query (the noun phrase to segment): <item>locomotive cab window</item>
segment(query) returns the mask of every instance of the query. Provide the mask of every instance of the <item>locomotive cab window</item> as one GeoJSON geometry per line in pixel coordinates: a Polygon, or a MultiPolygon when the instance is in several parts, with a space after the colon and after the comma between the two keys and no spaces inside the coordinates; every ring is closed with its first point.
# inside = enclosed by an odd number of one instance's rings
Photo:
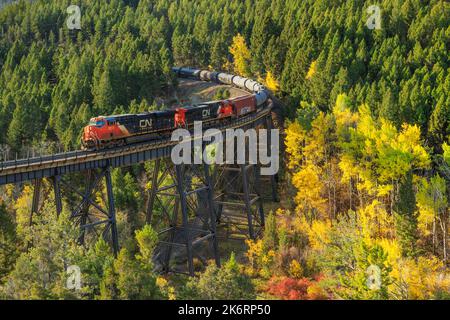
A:
{"type": "Polygon", "coordinates": [[[95,126],[99,128],[103,127],[105,125],[105,121],[104,120],[100,120],[96,122],[95,126]]]}

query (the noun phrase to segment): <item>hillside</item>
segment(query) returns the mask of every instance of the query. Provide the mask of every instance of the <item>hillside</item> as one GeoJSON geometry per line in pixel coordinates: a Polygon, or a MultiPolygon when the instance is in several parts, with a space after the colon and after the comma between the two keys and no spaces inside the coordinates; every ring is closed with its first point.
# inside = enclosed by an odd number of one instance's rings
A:
{"type": "MultiPolygon", "coordinates": [[[[119,257],[114,257],[103,240],[89,247],[76,244],[77,233],[66,214],[54,222],[54,205],[46,202],[42,216],[30,227],[28,218],[33,190],[29,184],[0,187],[0,297],[23,299],[37,298],[124,299],[214,298],[341,299],[450,299],[449,255],[450,195],[450,3],[442,0],[382,0],[378,2],[380,25],[373,28],[369,24],[374,14],[364,0],[143,0],[77,1],[81,10],[80,29],[69,29],[67,25],[69,1],[22,0],[0,9],[0,157],[9,152],[20,157],[35,151],[46,153],[79,148],[82,129],[93,116],[147,111],[166,108],[178,103],[174,97],[192,102],[225,98],[231,91],[211,89],[206,83],[191,88],[189,80],[180,83],[171,70],[171,66],[186,66],[231,72],[258,80],[266,85],[283,104],[286,117],[284,167],[280,175],[281,204],[271,202],[263,237],[235,246],[223,244],[227,265],[218,271],[212,264],[194,280],[173,276],[161,277],[153,273],[149,253],[156,247],[155,231],[145,223],[144,214],[153,164],[117,169],[113,173],[114,195],[117,200],[120,239],[123,244],[119,257]],[[67,261],[77,261],[88,280],[82,292],[65,291],[63,272],[67,261]],[[221,281],[225,284],[219,289],[213,285],[221,281]]],[[[80,176],[77,182],[81,187],[84,180],[80,176]]]]}

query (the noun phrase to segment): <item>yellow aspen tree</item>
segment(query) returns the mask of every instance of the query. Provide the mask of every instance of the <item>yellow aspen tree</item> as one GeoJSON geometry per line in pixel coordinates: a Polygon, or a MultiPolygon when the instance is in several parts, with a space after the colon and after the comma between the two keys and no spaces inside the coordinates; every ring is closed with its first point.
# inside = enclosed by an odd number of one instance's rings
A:
{"type": "Polygon", "coordinates": [[[240,33],[233,38],[232,44],[229,50],[233,57],[234,65],[234,70],[237,74],[242,76],[249,77],[250,75],[250,68],[251,54],[249,49],[244,38],[240,33]]]}
{"type": "Polygon", "coordinates": [[[266,76],[265,82],[268,89],[275,93],[279,90],[279,82],[269,70],[266,76]]]}
{"type": "Polygon", "coordinates": [[[444,143],[443,146],[442,145],[444,151],[443,156],[444,160],[447,164],[448,165],[450,166],[450,145],[449,145],[446,143],[444,143]]]}
{"type": "Polygon", "coordinates": [[[29,185],[25,185],[23,190],[21,194],[14,204],[14,208],[16,212],[17,233],[19,237],[23,239],[26,235],[26,230],[29,228],[31,209],[33,193],[33,188],[29,185]]]}
{"type": "Polygon", "coordinates": [[[364,190],[370,195],[379,196],[385,196],[393,191],[392,184],[402,178],[405,174],[413,169],[426,168],[430,165],[429,156],[421,141],[419,128],[414,125],[404,124],[399,132],[391,121],[382,118],[375,122],[368,106],[362,105],[359,109],[357,118],[352,119],[350,115],[344,113],[340,108],[335,108],[334,112],[339,130],[339,146],[344,150],[341,158],[340,167],[344,172],[342,176],[348,180],[350,176],[356,176],[359,180],[359,187],[364,190]],[[351,125],[355,119],[357,123],[355,127],[351,125]]]}
{"type": "Polygon", "coordinates": [[[398,294],[402,294],[397,298],[406,299],[435,299],[442,295],[448,294],[450,287],[450,277],[442,261],[435,257],[426,257],[420,256],[417,260],[409,259],[400,260],[397,268],[398,272],[393,274],[395,275],[397,284],[397,290],[402,291],[398,294]]]}
{"type": "Polygon", "coordinates": [[[363,207],[358,210],[358,223],[361,227],[361,231],[365,241],[370,244],[372,240],[383,238],[393,238],[394,234],[393,230],[394,224],[392,216],[393,215],[389,215],[384,206],[379,200],[374,200],[369,204],[367,206],[363,207]]]}
{"type": "Polygon", "coordinates": [[[320,221],[322,220],[317,220],[312,223],[311,227],[306,230],[310,244],[311,248],[314,250],[322,251],[331,243],[331,239],[330,235],[332,231],[332,226],[329,220],[320,221]]]}
{"type": "Polygon", "coordinates": [[[323,187],[323,182],[320,175],[320,168],[312,164],[308,164],[295,174],[293,175],[292,182],[298,191],[295,199],[299,211],[316,215],[316,214],[323,215],[326,211],[326,199],[322,197],[323,187]]]}
{"type": "Polygon", "coordinates": [[[317,62],[315,59],[311,64],[306,76],[307,81],[308,80],[312,79],[312,78],[316,72],[317,70],[317,62]]]}
{"type": "Polygon", "coordinates": [[[287,132],[286,143],[287,151],[289,155],[289,167],[292,171],[292,183],[298,192],[295,198],[298,211],[308,215],[310,219],[314,217],[323,217],[327,211],[331,214],[330,208],[335,206],[335,191],[333,183],[336,179],[332,175],[337,171],[332,169],[332,165],[329,140],[333,135],[331,117],[321,111],[312,121],[309,129],[304,128],[297,120],[288,125],[287,132]]]}
{"type": "Polygon", "coordinates": [[[285,141],[286,151],[289,156],[288,159],[288,165],[289,169],[295,169],[301,166],[303,156],[301,151],[304,139],[305,139],[305,130],[301,126],[298,121],[294,121],[287,124],[286,133],[286,137],[285,141]]]}

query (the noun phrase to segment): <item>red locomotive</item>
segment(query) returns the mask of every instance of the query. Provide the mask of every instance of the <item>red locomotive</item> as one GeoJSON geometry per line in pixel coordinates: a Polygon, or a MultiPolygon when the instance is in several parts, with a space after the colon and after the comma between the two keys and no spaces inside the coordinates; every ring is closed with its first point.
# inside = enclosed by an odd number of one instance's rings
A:
{"type": "Polygon", "coordinates": [[[195,121],[202,121],[204,127],[212,126],[216,121],[224,121],[231,118],[242,117],[257,110],[257,105],[255,95],[250,95],[224,101],[210,102],[198,105],[179,108],[172,110],[150,112],[139,114],[129,114],[113,116],[101,116],[91,119],[89,125],[84,128],[82,139],[82,145],[84,149],[91,150],[96,150],[144,141],[158,139],[169,136],[174,129],[180,127],[185,127],[189,128],[193,125],[195,121]]]}
{"type": "Polygon", "coordinates": [[[172,110],[113,116],[92,118],[88,126],[84,128],[82,143],[84,149],[99,149],[155,139],[160,139],[171,134],[176,127],[191,127],[195,121],[203,121],[204,127],[213,126],[218,121],[223,122],[236,117],[241,117],[265,107],[270,95],[264,86],[250,79],[224,73],[196,69],[176,67],[172,69],[178,76],[198,80],[214,81],[229,85],[233,85],[243,90],[251,90],[254,94],[222,101],[204,103],[199,105],[180,108],[172,110]]]}

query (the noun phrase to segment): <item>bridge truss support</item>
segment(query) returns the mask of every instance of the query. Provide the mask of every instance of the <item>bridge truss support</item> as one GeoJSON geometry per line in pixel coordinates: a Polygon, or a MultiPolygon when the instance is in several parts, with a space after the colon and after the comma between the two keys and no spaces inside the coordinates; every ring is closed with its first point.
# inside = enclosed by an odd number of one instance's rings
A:
{"type": "Polygon", "coordinates": [[[33,222],[33,215],[38,213],[40,210],[40,206],[39,208],[40,202],[41,189],[42,183],[42,179],[37,179],[33,181],[33,195],[29,223],[30,227],[31,226],[33,222]]]}
{"type": "Polygon", "coordinates": [[[245,164],[241,165],[225,165],[217,167],[214,178],[217,191],[215,201],[217,205],[218,218],[220,223],[226,225],[226,238],[235,238],[239,239],[243,236],[255,239],[259,236],[263,229],[265,221],[263,205],[263,200],[260,191],[260,169],[259,165],[253,164],[245,164]]]}
{"type": "MultiPolygon", "coordinates": [[[[263,204],[263,199],[267,199],[275,202],[279,201],[277,189],[277,175],[261,176],[261,169],[263,167],[260,162],[252,163],[249,162],[249,141],[243,146],[234,145],[236,156],[238,148],[246,148],[246,160],[245,164],[234,165],[226,164],[215,167],[215,172],[213,176],[216,194],[215,202],[217,206],[217,214],[220,223],[224,225],[226,233],[225,238],[238,239],[246,238],[255,239],[261,234],[265,224],[265,218],[263,204]],[[262,189],[262,185],[267,186],[262,189]]],[[[267,132],[266,141],[258,141],[258,148],[259,152],[265,152],[269,158],[273,152],[278,152],[278,150],[274,149],[272,144],[270,131],[273,127],[272,117],[269,115],[258,129],[266,128],[267,132]]],[[[234,162],[237,163],[236,157],[234,162]]]]}
{"type": "MultiPolygon", "coordinates": [[[[278,194],[278,174],[273,175],[262,176],[260,181],[265,185],[267,184],[270,185],[270,196],[264,198],[270,200],[274,202],[279,202],[280,200],[278,194]]],[[[274,129],[273,121],[272,116],[267,116],[265,126],[269,133],[267,136],[267,144],[260,144],[257,148],[262,149],[270,156],[275,152],[279,154],[279,150],[275,150],[272,148],[272,144],[270,130],[274,129]],[[267,153],[267,146],[271,147],[267,153]]],[[[265,194],[262,194],[263,199],[265,194]]]]}
{"type": "MultiPolygon", "coordinates": [[[[63,195],[67,195],[64,204],[71,206],[70,217],[80,228],[80,233],[79,242],[84,244],[87,239],[94,241],[100,236],[111,243],[114,254],[117,255],[119,248],[114,199],[111,176],[111,167],[107,166],[100,169],[91,169],[84,172],[79,180],[75,178],[70,182],[64,177],[57,175],[49,178],[50,186],[53,190],[56,213],[58,218],[63,209],[63,195]],[[75,185],[85,185],[83,192],[78,190],[75,185]],[[80,183],[73,183],[75,181],[80,183]]],[[[40,202],[46,201],[49,197],[50,192],[44,193],[45,197],[41,197],[42,192],[43,180],[39,179],[34,181],[34,188],[31,212],[30,217],[30,226],[33,222],[33,214],[39,214],[41,210],[39,207],[40,202]]]]}
{"type": "MultiPolygon", "coordinates": [[[[53,195],[57,216],[65,209],[71,213],[70,217],[80,226],[79,242],[84,243],[93,241],[100,236],[110,242],[116,255],[119,248],[113,190],[111,179],[111,168],[136,163],[153,160],[154,171],[147,206],[147,222],[152,224],[159,233],[161,241],[156,251],[155,266],[166,272],[180,272],[194,275],[196,261],[207,262],[206,256],[211,256],[219,267],[220,261],[218,246],[217,223],[221,222],[227,226],[227,239],[237,234],[241,237],[256,239],[264,227],[263,191],[269,191],[269,198],[278,201],[276,176],[262,177],[260,173],[262,167],[260,163],[248,163],[236,165],[174,165],[170,158],[169,146],[162,152],[145,151],[141,154],[124,158],[116,162],[106,159],[83,164],[83,168],[72,168],[64,166],[46,170],[45,178],[33,179],[34,189],[30,220],[32,225],[33,214],[38,214],[43,203],[53,195]],[[180,267],[180,261],[184,263],[185,267],[180,267]],[[263,179],[266,187],[261,188],[263,179]]],[[[272,118],[268,116],[257,124],[257,128],[272,129],[272,118]]],[[[271,135],[267,134],[268,142],[265,147],[271,146],[271,135]]],[[[264,148],[262,143],[258,148],[264,148]]]]}
{"type": "Polygon", "coordinates": [[[206,255],[212,256],[217,266],[221,266],[216,231],[216,217],[213,200],[213,191],[209,166],[205,164],[197,165],[174,165],[170,159],[160,159],[155,162],[152,181],[147,208],[147,220],[158,232],[160,239],[159,245],[156,250],[155,261],[161,272],[187,273],[193,277],[195,270],[194,258],[203,263],[207,263],[206,255]],[[185,263],[187,259],[187,270],[179,265],[185,263]]]}

